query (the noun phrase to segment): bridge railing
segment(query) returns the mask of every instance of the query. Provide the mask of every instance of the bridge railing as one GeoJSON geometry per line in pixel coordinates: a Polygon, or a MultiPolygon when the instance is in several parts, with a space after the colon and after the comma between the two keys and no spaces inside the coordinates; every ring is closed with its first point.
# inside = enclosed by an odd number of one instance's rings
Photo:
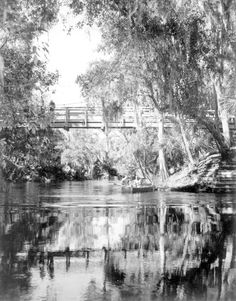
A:
{"type": "MultiPolygon", "coordinates": [[[[55,116],[53,125],[51,126],[58,127],[84,127],[97,128],[102,127],[104,121],[102,109],[101,107],[61,107],[55,108],[54,115],[55,116]]],[[[157,127],[158,119],[154,108],[150,107],[141,107],[138,113],[135,111],[133,107],[128,106],[124,108],[122,113],[115,117],[109,120],[109,127],[137,127],[137,120],[142,121],[140,122],[146,124],[149,126],[157,127]]],[[[165,123],[167,127],[173,125],[173,115],[169,114],[165,114],[165,123]]],[[[230,127],[235,127],[235,116],[230,116],[229,121],[230,127]]],[[[209,110],[206,116],[214,119],[215,112],[213,110],[209,110]]],[[[188,122],[195,122],[194,120],[188,119],[188,122]]]]}
{"type": "MultiPolygon", "coordinates": [[[[91,118],[91,117],[96,118],[96,117],[101,118],[103,115],[102,111],[102,107],[59,107],[55,109],[55,115],[56,121],[59,120],[64,120],[68,119],[70,121],[76,120],[87,115],[91,118]]],[[[120,118],[121,119],[125,117],[130,118],[134,117],[136,113],[133,107],[128,106],[124,108],[122,113],[120,114],[119,115],[118,119],[120,118]]],[[[154,111],[155,110],[150,107],[141,107],[140,112],[144,117],[148,117],[153,116],[154,111]]],[[[113,119],[117,118],[117,116],[113,119]]]]}
{"type": "MultiPolygon", "coordinates": [[[[54,124],[60,123],[64,123],[66,127],[67,126],[74,123],[81,124],[81,126],[85,126],[89,124],[91,125],[101,123],[103,123],[104,119],[103,117],[102,108],[84,107],[65,107],[63,108],[56,108],[54,112],[55,117],[54,120],[54,124]]],[[[119,123],[121,123],[125,121],[127,123],[134,123],[135,121],[135,116],[133,111],[131,110],[127,110],[122,114],[111,119],[110,122],[119,123]]]]}

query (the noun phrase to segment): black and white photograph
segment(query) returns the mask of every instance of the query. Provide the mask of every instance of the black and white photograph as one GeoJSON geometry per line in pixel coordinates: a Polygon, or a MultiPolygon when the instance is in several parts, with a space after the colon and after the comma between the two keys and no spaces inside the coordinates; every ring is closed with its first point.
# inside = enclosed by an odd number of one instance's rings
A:
{"type": "Polygon", "coordinates": [[[0,0],[0,301],[236,301],[236,0],[0,0]]]}

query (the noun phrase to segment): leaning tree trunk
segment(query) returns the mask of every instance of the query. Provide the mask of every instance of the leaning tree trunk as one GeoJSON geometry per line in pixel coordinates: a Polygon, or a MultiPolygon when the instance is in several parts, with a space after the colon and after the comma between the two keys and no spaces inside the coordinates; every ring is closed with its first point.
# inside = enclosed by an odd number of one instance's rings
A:
{"type": "Polygon", "coordinates": [[[222,125],[223,133],[224,138],[227,144],[229,145],[231,144],[230,137],[230,132],[228,120],[228,114],[226,110],[222,108],[220,108],[220,117],[222,125]]]}
{"type": "Polygon", "coordinates": [[[163,113],[158,112],[158,133],[159,149],[159,171],[161,180],[164,181],[168,178],[169,175],[166,163],[164,152],[164,118],[163,113]]]}
{"type": "Polygon", "coordinates": [[[189,141],[187,139],[185,131],[183,125],[180,115],[178,115],[178,120],[180,128],[183,141],[185,149],[186,152],[190,163],[193,164],[194,164],[194,160],[191,153],[190,148],[189,141]]]}
{"type": "Polygon", "coordinates": [[[230,146],[231,141],[230,140],[230,132],[228,120],[228,113],[226,109],[225,109],[220,101],[221,97],[221,91],[219,85],[220,84],[215,84],[215,91],[217,100],[219,116],[220,120],[222,124],[223,136],[225,140],[226,144],[230,146]]]}
{"type": "Polygon", "coordinates": [[[205,127],[211,134],[215,141],[218,149],[219,151],[223,156],[227,154],[229,150],[229,146],[225,141],[224,137],[219,130],[218,131],[213,121],[208,118],[198,115],[192,114],[192,117],[197,121],[200,126],[204,128],[205,127]]]}

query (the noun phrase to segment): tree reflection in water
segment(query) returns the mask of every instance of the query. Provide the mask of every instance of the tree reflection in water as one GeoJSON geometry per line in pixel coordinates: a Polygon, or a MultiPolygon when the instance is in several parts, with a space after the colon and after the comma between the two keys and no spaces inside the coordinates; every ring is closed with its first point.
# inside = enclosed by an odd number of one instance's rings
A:
{"type": "Polygon", "coordinates": [[[94,262],[99,261],[103,270],[103,285],[99,286],[92,277],[83,296],[84,300],[107,300],[112,292],[117,295],[117,300],[154,300],[158,299],[173,300],[205,300],[210,298],[214,300],[234,300],[236,279],[235,266],[235,215],[231,212],[223,212],[222,207],[209,205],[191,205],[183,204],[171,205],[160,199],[158,205],[141,205],[137,207],[95,208],[80,208],[63,210],[48,208],[37,209],[3,206],[0,210],[0,250],[1,254],[0,277],[0,298],[5,296],[14,289],[27,290],[32,289],[31,285],[32,269],[38,267],[41,279],[45,279],[46,275],[51,279],[57,277],[57,264],[63,260],[65,269],[69,273],[74,263],[73,258],[83,259],[85,269],[92,269],[94,262]]]}

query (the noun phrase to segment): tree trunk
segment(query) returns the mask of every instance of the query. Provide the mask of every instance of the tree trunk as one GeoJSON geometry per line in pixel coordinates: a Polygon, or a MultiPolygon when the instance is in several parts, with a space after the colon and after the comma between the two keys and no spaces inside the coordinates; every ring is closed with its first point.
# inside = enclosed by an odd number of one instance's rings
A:
{"type": "MultiPolygon", "coordinates": [[[[5,39],[6,40],[2,42],[0,46],[0,97],[2,96],[4,84],[4,60],[2,56],[1,51],[5,44],[7,40],[5,39]]],[[[1,6],[1,19],[0,23],[1,23],[3,27],[5,27],[5,23],[7,19],[7,0],[3,0],[1,6]]]]}
{"type": "Polygon", "coordinates": [[[109,156],[109,151],[110,147],[109,142],[109,132],[107,124],[105,124],[105,130],[104,128],[105,136],[106,147],[105,150],[105,159],[108,160],[109,156]]]}
{"type": "Polygon", "coordinates": [[[109,132],[108,123],[108,119],[105,112],[106,112],[105,103],[105,102],[104,98],[101,99],[102,107],[102,111],[103,125],[102,130],[104,131],[105,135],[105,145],[106,143],[105,152],[105,160],[108,160],[109,156],[109,148],[110,150],[109,141],[109,132]]]}
{"type": "Polygon", "coordinates": [[[178,120],[180,128],[183,141],[185,149],[186,152],[189,160],[191,164],[194,164],[194,160],[191,153],[190,148],[190,146],[185,133],[185,130],[184,130],[182,121],[179,115],[178,116],[178,120]]]}
{"type": "Polygon", "coordinates": [[[158,112],[158,139],[160,147],[159,148],[159,172],[161,180],[164,181],[168,178],[169,175],[168,170],[166,165],[166,161],[165,159],[163,143],[164,143],[164,118],[163,113],[158,112]]]}
{"type": "Polygon", "coordinates": [[[135,117],[134,115],[135,119],[136,127],[137,131],[140,131],[142,127],[142,117],[141,108],[139,107],[138,106],[136,102],[134,104],[135,113],[134,111],[135,115],[135,117]]]}
{"type": "Polygon", "coordinates": [[[223,156],[227,154],[229,150],[229,146],[225,141],[224,137],[223,136],[217,129],[213,121],[208,118],[193,114],[192,117],[197,121],[200,126],[204,127],[210,132],[214,139],[216,143],[217,147],[219,151],[223,156]]]}
{"type": "Polygon", "coordinates": [[[219,115],[222,125],[223,132],[223,136],[225,140],[225,142],[229,147],[230,145],[230,131],[228,121],[228,114],[226,110],[222,105],[220,101],[221,97],[221,92],[219,84],[215,84],[215,91],[217,100],[219,115]]]}
{"type": "Polygon", "coordinates": [[[3,76],[4,72],[4,62],[3,58],[1,54],[1,51],[0,54],[0,96],[2,99],[4,84],[4,74],[3,76]]]}
{"type": "MultiPolygon", "coordinates": [[[[1,46],[0,51],[0,104],[4,103],[3,102],[4,90],[4,60],[1,54],[1,49],[3,46],[4,45],[0,45],[1,46]]],[[[4,191],[6,186],[5,180],[3,178],[1,167],[0,168],[0,191],[4,191]]],[[[3,11],[2,24],[4,24],[6,20],[6,1],[3,1],[2,8],[3,11]]],[[[2,157],[2,154],[0,154],[0,157],[2,157]]]]}
{"type": "Polygon", "coordinates": [[[215,121],[215,125],[218,131],[220,131],[220,127],[219,112],[218,100],[216,88],[215,84],[213,84],[214,100],[214,111],[215,111],[214,113],[215,117],[214,115],[215,121]]]}
{"type": "Polygon", "coordinates": [[[8,187],[7,183],[4,178],[3,175],[1,167],[0,170],[0,192],[6,192],[8,191],[8,187]]]}
{"type": "Polygon", "coordinates": [[[223,133],[224,138],[228,146],[229,144],[229,147],[231,143],[230,138],[230,132],[228,120],[228,114],[226,110],[222,108],[220,108],[220,117],[222,125],[223,133]]]}

